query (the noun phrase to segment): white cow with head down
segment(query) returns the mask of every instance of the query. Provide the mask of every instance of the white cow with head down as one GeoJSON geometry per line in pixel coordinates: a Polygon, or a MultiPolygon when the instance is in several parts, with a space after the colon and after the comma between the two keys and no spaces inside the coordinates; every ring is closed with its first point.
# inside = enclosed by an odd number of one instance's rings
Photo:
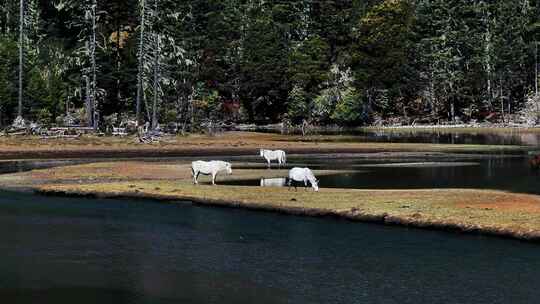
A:
{"type": "MultiPolygon", "coordinates": [[[[304,168],[294,167],[296,168],[293,168],[289,171],[288,180],[289,191],[293,183],[298,183],[299,182],[303,183],[306,188],[308,183],[308,181],[311,185],[315,192],[319,191],[318,182],[319,182],[315,177],[312,171],[308,168],[304,168]]],[[[297,191],[296,184],[294,186],[297,191]]]]}

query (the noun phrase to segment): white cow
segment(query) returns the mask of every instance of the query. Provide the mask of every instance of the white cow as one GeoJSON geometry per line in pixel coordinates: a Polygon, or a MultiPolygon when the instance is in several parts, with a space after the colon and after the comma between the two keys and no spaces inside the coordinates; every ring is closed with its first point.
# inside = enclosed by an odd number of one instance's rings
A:
{"type": "Polygon", "coordinates": [[[194,184],[198,184],[198,181],[197,181],[199,174],[207,175],[211,175],[212,179],[212,185],[215,185],[215,181],[216,177],[219,172],[224,171],[228,174],[232,174],[232,168],[230,163],[222,161],[193,161],[192,164],[192,173],[194,184]]]}
{"type": "MultiPolygon", "coordinates": [[[[289,172],[288,180],[288,184],[289,190],[290,190],[292,183],[301,182],[303,182],[305,187],[307,187],[308,180],[310,182],[311,186],[316,192],[319,191],[318,182],[313,173],[309,168],[305,168],[293,167],[289,172]]],[[[294,186],[296,191],[297,190],[296,183],[294,186]]]]}
{"type": "Polygon", "coordinates": [[[276,160],[277,160],[279,167],[281,167],[281,165],[286,163],[286,153],[282,150],[272,150],[260,149],[260,156],[264,158],[267,162],[269,169],[271,166],[271,161],[276,160]]]}

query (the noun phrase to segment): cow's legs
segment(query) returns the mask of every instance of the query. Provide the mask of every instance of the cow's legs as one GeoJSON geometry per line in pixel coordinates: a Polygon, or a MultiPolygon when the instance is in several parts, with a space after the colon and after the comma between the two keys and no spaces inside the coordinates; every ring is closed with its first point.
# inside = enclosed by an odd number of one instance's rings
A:
{"type": "Polygon", "coordinates": [[[212,185],[215,185],[216,174],[214,173],[212,173],[212,185]]]}
{"type": "Polygon", "coordinates": [[[199,172],[195,172],[194,170],[193,175],[194,184],[198,184],[198,181],[197,181],[199,174],[199,172]]]}

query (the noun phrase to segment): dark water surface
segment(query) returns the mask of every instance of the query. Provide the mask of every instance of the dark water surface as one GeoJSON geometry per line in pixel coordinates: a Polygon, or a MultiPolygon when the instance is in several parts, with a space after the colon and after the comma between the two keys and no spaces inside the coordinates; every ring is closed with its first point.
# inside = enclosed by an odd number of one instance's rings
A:
{"type": "MultiPolygon", "coordinates": [[[[356,223],[331,219],[316,219],[230,209],[202,208],[185,203],[165,204],[142,201],[85,199],[44,197],[26,193],[0,192],[0,303],[131,303],[465,303],[538,303],[540,299],[538,284],[540,273],[539,245],[504,239],[356,223]]],[[[519,192],[540,193],[540,176],[529,169],[526,157],[465,157],[466,164],[422,166],[378,167],[372,164],[389,164],[387,160],[291,157],[291,163],[317,168],[354,170],[348,173],[320,178],[322,187],[386,188],[467,187],[501,189],[519,192]]],[[[71,164],[73,161],[2,162],[0,173],[71,164]]],[[[259,181],[249,181],[242,184],[259,185],[259,181]]],[[[511,140],[502,144],[522,143],[511,140]]],[[[404,159],[399,162],[417,161],[404,159]]]]}
{"type": "Polygon", "coordinates": [[[9,161],[0,161],[0,174],[13,173],[18,172],[22,172],[31,170],[36,169],[40,169],[56,167],[69,165],[73,165],[91,162],[91,160],[13,160],[9,161]]]}
{"type": "MultiPolygon", "coordinates": [[[[322,132],[318,134],[321,135],[320,140],[326,141],[349,142],[379,142],[402,143],[421,143],[444,144],[463,144],[498,145],[515,145],[540,146],[540,133],[536,132],[529,132],[517,130],[513,131],[496,132],[480,131],[462,132],[450,130],[424,130],[361,130],[345,132],[322,132]],[[323,135],[343,135],[328,138],[323,135]]],[[[317,139],[317,135],[311,135],[310,140],[317,139]]]]}
{"type": "MultiPolygon", "coordinates": [[[[504,157],[495,156],[477,159],[469,159],[464,162],[444,162],[440,164],[436,162],[430,162],[426,164],[418,163],[416,158],[409,166],[407,160],[401,160],[402,165],[392,166],[399,163],[393,161],[376,161],[348,159],[294,159],[288,166],[308,166],[314,169],[348,170],[348,172],[334,175],[317,177],[320,181],[319,186],[325,188],[393,189],[453,188],[469,188],[502,190],[523,193],[540,194],[540,172],[530,169],[527,157],[504,157]]],[[[237,185],[260,186],[260,180],[251,180],[247,181],[232,181],[225,184],[237,185]]]]}
{"type": "Polygon", "coordinates": [[[145,202],[56,198],[0,192],[0,297],[3,303],[325,303],[537,303],[540,297],[538,281],[540,271],[539,246],[511,240],[356,223],[329,219],[315,219],[229,209],[204,208],[182,204],[164,204],[145,202]]]}

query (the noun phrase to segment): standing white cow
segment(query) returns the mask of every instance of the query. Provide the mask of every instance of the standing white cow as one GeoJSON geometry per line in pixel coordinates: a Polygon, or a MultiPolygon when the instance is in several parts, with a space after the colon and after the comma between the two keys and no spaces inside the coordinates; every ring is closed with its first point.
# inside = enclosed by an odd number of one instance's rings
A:
{"type": "Polygon", "coordinates": [[[305,168],[293,167],[289,172],[288,180],[288,184],[289,190],[290,190],[292,183],[295,183],[294,188],[295,186],[295,190],[297,190],[296,183],[299,182],[303,182],[305,187],[307,187],[308,180],[310,182],[311,186],[316,192],[319,191],[318,182],[313,173],[309,168],[305,168]]]}
{"type": "Polygon", "coordinates": [[[260,156],[264,158],[267,162],[269,169],[271,166],[271,161],[276,160],[277,160],[279,168],[282,164],[286,164],[286,155],[285,151],[281,150],[272,150],[260,149],[260,156]]]}
{"type": "Polygon", "coordinates": [[[232,168],[230,163],[222,161],[193,161],[192,164],[192,173],[194,184],[198,184],[198,181],[197,181],[199,174],[207,175],[211,175],[212,179],[212,185],[215,185],[215,181],[216,177],[219,172],[224,171],[228,174],[232,174],[232,168]]]}

